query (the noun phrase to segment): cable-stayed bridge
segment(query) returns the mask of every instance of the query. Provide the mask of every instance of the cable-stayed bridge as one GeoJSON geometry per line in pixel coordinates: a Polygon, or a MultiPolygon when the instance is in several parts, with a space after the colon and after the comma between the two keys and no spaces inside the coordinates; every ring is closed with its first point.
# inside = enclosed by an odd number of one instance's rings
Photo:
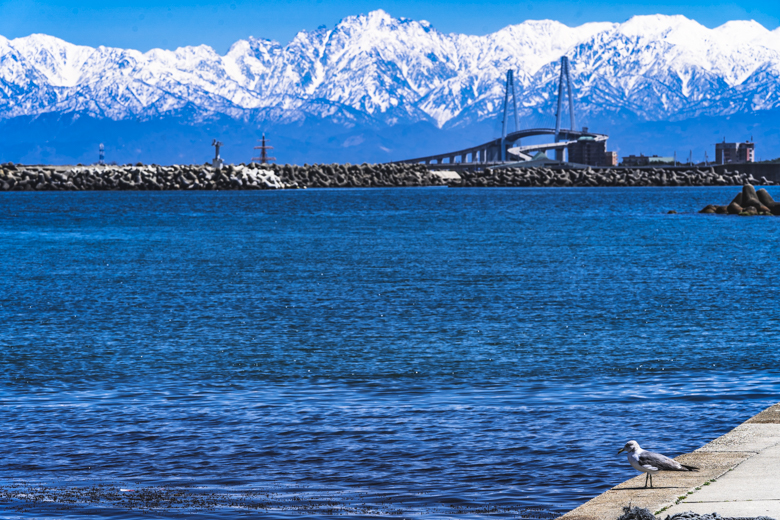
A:
{"type": "Polygon", "coordinates": [[[410,159],[397,162],[410,163],[424,163],[430,165],[444,165],[461,168],[472,167],[481,167],[509,163],[519,163],[531,161],[534,153],[555,150],[555,161],[563,162],[566,150],[569,162],[596,165],[605,165],[606,145],[607,135],[589,132],[587,128],[577,131],[574,107],[573,92],[569,68],[569,60],[565,56],[561,58],[561,68],[558,90],[555,128],[536,128],[520,130],[515,84],[512,70],[508,71],[503,105],[502,132],[501,137],[469,148],[410,159]],[[554,137],[554,142],[522,146],[518,142],[523,138],[548,135],[554,137]],[[565,90],[567,95],[570,120],[570,129],[562,128],[563,100],[565,90]],[[509,100],[511,96],[515,132],[507,132],[510,105],[509,100]]]}

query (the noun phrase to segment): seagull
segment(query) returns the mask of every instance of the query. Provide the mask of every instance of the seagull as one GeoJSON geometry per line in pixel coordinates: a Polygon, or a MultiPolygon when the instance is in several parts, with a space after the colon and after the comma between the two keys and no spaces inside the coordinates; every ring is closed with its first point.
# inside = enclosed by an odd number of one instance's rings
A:
{"type": "Polygon", "coordinates": [[[698,467],[680,464],[680,463],[661,454],[647,451],[641,448],[637,442],[632,440],[619,450],[618,453],[627,452],[627,458],[630,464],[637,470],[646,473],[645,489],[647,486],[649,477],[650,487],[653,488],[652,475],[660,471],[699,471],[698,467]]]}

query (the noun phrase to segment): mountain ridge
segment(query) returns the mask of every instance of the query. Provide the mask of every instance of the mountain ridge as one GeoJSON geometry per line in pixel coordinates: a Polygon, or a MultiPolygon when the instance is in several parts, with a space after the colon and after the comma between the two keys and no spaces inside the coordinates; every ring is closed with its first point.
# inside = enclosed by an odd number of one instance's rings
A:
{"type": "Polygon", "coordinates": [[[345,18],[333,27],[300,32],[287,44],[254,37],[236,41],[223,56],[206,45],[144,51],[130,49],[78,46],[48,35],[37,34],[11,40],[0,36],[0,121],[56,114],[115,121],[152,121],[173,116],[192,126],[227,117],[242,125],[299,125],[312,119],[329,120],[346,131],[365,129],[390,132],[395,125],[428,125],[443,131],[490,124],[502,110],[505,71],[514,69],[522,126],[553,126],[560,56],[570,57],[577,118],[584,126],[627,120],[669,122],[761,112],[768,114],[780,108],[780,29],[770,31],[754,21],[731,21],[712,29],[682,16],[651,15],[636,16],[623,23],[593,22],[572,28],[553,20],[528,20],[483,36],[439,32],[429,22],[393,17],[381,10],[345,18]]]}

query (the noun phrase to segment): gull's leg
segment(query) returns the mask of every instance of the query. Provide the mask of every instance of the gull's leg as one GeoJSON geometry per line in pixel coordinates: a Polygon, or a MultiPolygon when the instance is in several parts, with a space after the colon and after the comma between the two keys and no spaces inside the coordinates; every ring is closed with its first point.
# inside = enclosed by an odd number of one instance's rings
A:
{"type": "Polygon", "coordinates": [[[653,488],[653,485],[652,474],[648,473],[648,474],[650,478],[650,487],[653,488]]]}
{"type": "Polygon", "coordinates": [[[651,475],[648,473],[646,473],[646,479],[644,487],[647,488],[648,484],[648,477],[651,475]]]}

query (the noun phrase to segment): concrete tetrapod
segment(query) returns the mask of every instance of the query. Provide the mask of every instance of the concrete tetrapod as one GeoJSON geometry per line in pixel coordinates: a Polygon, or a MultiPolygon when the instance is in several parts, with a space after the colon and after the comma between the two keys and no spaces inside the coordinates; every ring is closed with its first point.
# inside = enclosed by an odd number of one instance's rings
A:
{"type": "Polygon", "coordinates": [[[736,195],[732,201],[727,207],[717,206],[710,204],[704,207],[699,213],[706,214],[714,214],[712,213],[746,216],[767,216],[771,215],[780,216],[780,203],[775,202],[769,193],[764,188],[756,191],[753,185],[749,184],[745,184],[741,192],[736,195]]]}

